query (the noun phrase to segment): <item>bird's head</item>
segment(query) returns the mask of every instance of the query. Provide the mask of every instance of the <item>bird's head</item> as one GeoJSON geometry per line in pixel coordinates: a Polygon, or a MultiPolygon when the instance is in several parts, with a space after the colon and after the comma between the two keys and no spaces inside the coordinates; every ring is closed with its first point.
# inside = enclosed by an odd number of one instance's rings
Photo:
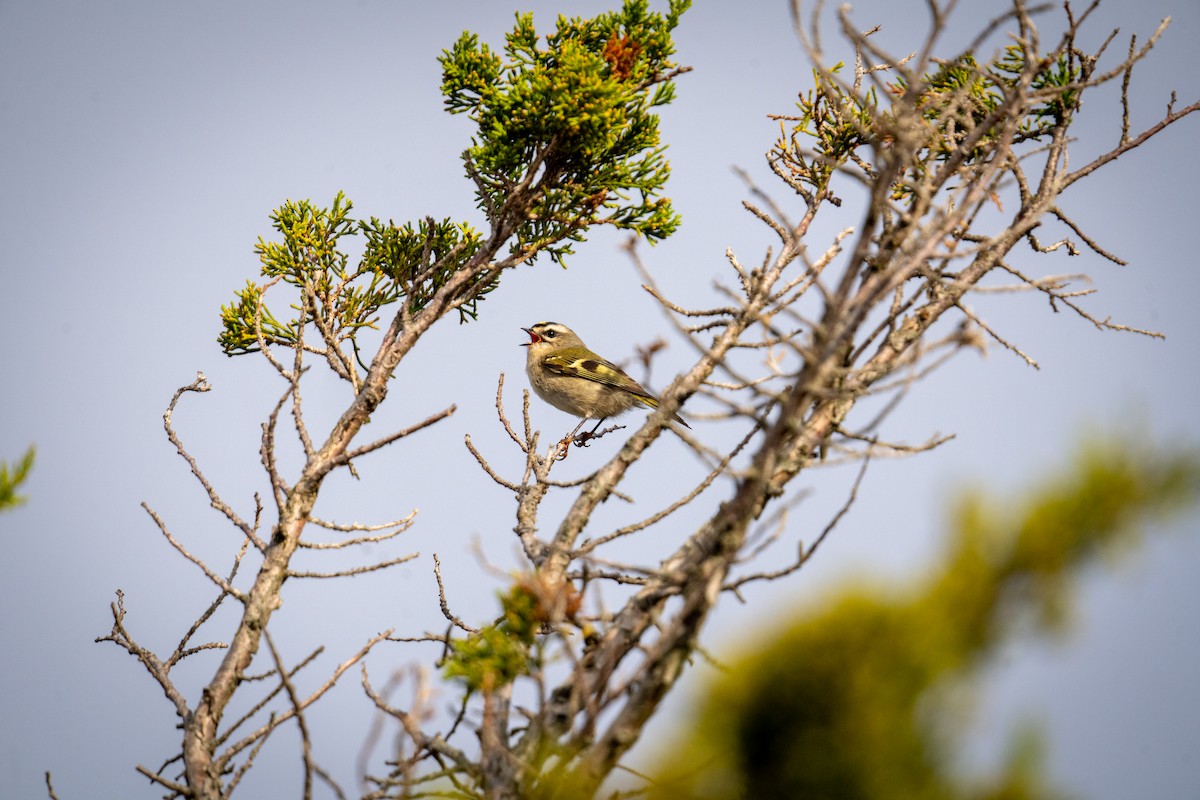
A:
{"type": "Polygon", "coordinates": [[[530,341],[521,344],[532,348],[536,351],[550,351],[572,346],[583,346],[582,341],[573,331],[564,325],[550,321],[542,321],[528,328],[522,328],[530,337],[530,341]]]}

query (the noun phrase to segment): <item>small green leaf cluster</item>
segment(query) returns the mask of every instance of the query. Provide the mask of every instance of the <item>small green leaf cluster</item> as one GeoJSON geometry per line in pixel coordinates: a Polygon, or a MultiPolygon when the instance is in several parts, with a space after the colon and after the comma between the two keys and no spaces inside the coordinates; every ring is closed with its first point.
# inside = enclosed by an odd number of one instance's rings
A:
{"type": "Polygon", "coordinates": [[[0,461],[0,511],[18,506],[25,502],[26,498],[21,495],[17,494],[17,490],[27,478],[32,469],[35,459],[36,450],[32,445],[25,453],[20,460],[10,467],[7,463],[0,461]]]}
{"type": "Polygon", "coordinates": [[[787,166],[795,177],[818,193],[826,191],[835,169],[853,157],[858,148],[873,141],[872,128],[878,105],[875,90],[871,87],[863,96],[851,91],[834,77],[845,67],[840,61],[826,73],[813,69],[814,89],[800,95],[797,105],[800,111],[798,116],[781,118],[795,123],[790,133],[783,130],[771,153],[772,158],[787,166]],[[816,140],[811,149],[817,154],[814,159],[803,156],[799,136],[816,140]]]}
{"type": "MultiPolygon", "coordinates": [[[[955,156],[967,164],[989,159],[1007,121],[1000,110],[1006,99],[1021,91],[1018,80],[1028,67],[1024,48],[1012,44],[1006,48],[1002,56],[985,68],[980,66],[972,54],[966,53],[953,60],[940,64],[936,71],[924,77],[922,92],[916,101],[916,107],[929,127],[925,147],[920,149],[911,171],[913,178],[924,176],[930,162],[944,162],[955,156]]],[[[1035,140],[1052,133],[1055,128],[1067,122],[1067,112],[1077,106],[1077,90],[1065,87],[1062,93],[1043,104],[1035,105],[1022,112],[1015,141],[1035,140]]],[[[1079,72],[1066,52],[1040,65],[1030,85],[1035,94],[1050,86],[1067,86],[1078,79],[1079,72]]],[[[892,195],[898,199],[912,193],[908,186],[898,182],[892,195]]],[[[895,85],[897,94],[902,94],[907,87],[902,77],[895,85]]]]}
{"type": "Polygon", "coordinates": [[[558,17],[557,29],[541,43],[530,14],[517,15],[515,28],[507,34],[502,56],[468,32],[440,57],[446,106],[453,113],[466,113],[478,126],[478,132],[464,158],[477,187],[477,202],[493,222],[513,217],[516,236],[514,251],[545,250],[559,263],[591,224],[607,224],[634,231],[652,241],[671,235],[679,221],[668,200],[659,196],[670,171],[653,108],[670,102],[674,94],[671,78],[673,45],[670,34],[691,0],[672,0],[667,15],[649,12],[646,0],[627,0],[621,12],[608,12],[591,19],[558,17]]]}
{"type": "MultiPolygon", "coordinates": [[[[991,117],[1003,99],[994,77],[982,71],[972,54],[965,54],[957,59],[940,65],[933,74],[925,76],[925,87],[917,101],[917,107],[922,117],[930,123],[929,149],[936,160],[944,161],[956,153],[979,127],[990,125],[994,131],[999,129],[999,123],[991,117]]],[[[968,161],[983,157],[986,145],[995,137],[994,132],[987,132],[977,140],[966,157],[968,161]]],[[[906,87],[901,78],[897,83],[898,92],[903,92],[906,87]]]]}
{"type": "MultiPolygon", "coordinates": [[[[939,64],[936,70],[923,76],[916,95],[902,74],[886,86],[894,99],[889,107],[881,107],[873,87],[861,92],[838,78],[845,65],[839,63],[827,71],[814,71],[814,88],[798,98],[799,115],[778,118],[793,123],[791,130],[784,130],[769,155],[773,162],[784,167],[800,186],[819,194],[827,191],[834,172],[852,163],[870,174],[875,172],[867,147],[896,154],[895,142],[906,141],[907,162],[892,189],[893,200],[913,195],[913,186],[925,178],[936,165],[956,157],[965,165],[990,159],[1007,121],[1001,107],[1020,90],[1020,76],[1026,72],[1028,55],[1020,46],[1009,46],[995,62],[981,66],[970,52],[939,64]]],[[[1081,71],[1076,55],[1066,51],[1042,58],[1029,88],[1035,99],[1047,97],[1021,113],[1015,142],[1038,139],[1069,123],[1070,113],[1078,107],[1081,71]]]]}
{"type": "MultiPolygon", "coordinates": [[[[251,282],[236,294],[236,301],[221,307],[223,330],[217,339],[227,355],[252,352],[273,344],[297,346],[308,323],[315,325],[327,345],[352,340],[361,328],[375,328],[382,308],[404,297],[411,311],[420,311],[433,295],[478,248],[482,237],[465,223],[425,220],[400,226],[373,218],[360,222],[349,215],[353,205],[340,191],[327,209],[307,201],[288,201],[271,215],[271,222],[281,237],[277,242],[260,239],[255,248],[266,285],[251,282]],[[267,287],[282,281],[300,290],[300,301],[290,306],[295,316],[282,321],[263,302],[267,287]],[[341,240],[362,234],[366,241],[365,251],[354,268],[341,240]]],[[[474,318],[479,295],[460,308],[461,315],[474,318]]]]}
{"type": "MultiPolygon", "coordinates": [[[[476,252],[482,241],[481,235],[467,224],[446,219],[439,222],[427,219],[398,226],[391,221],[384,223],[373,217],[368,221],[360,223],[360,229],[366,238],[367,246],[363,259],[363,267],[372,273],[385,276],[402,289],[401,293],[408,301],[410,311],[417,312],[425,306],[441,286],[452,277],[465,260],[476,252]]],[[[485,294],[496,287],[494,275],[481,291],[459,308],[461,317],[477,318],[477,304],[485,294]]]]}
{"type": "MultiPolygon", "coordinates": [[[[1042,66],[1035,76],[1031,86],[1036,90],[1059,89],[1045,104],[1032,109],[1023,131],[1035,137],[1047,133],[1066,118],[1068,113],[1078,108],[1081,89],[1076,85],[1082,76],[1082,71],[1070,53],[1064,52],[1042,66]]],[[[998,79],[1011,82],[1025,69],[1025,53],[1021,48],[1011,44],[993,67],[998,79]]]]}
{"type": "Polygon", "coordinates": [[[503,610],[500,620],[462,639],[452,640],[444,668],[446,677],[461,681],[469,692],[494,690],[530,673],[535,663],[532,651],[536,636],[545,617],[536,594],[523,584],[517,584],[500,598],[503,610]]]}

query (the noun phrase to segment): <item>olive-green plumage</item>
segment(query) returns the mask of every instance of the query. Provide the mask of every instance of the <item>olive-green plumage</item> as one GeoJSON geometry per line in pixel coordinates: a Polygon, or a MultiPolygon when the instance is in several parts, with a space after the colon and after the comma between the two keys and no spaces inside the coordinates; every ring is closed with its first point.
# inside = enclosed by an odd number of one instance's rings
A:
{"type": "MultiPolygon", "coordinates": [[[[565,326],[554,322],[540,322],[523,330],[530,335],[531,341],[525,344],[528,348],[526,370],[535,393],[546,402],[565,412],[586,419],[604,420],[623,413],[640,404],[650,408],[658,408],[659,400],[617,366],[589,350],[575,333],[565,326]]],[[[675,420],[690,428],[677,414],[675,420]]]]}

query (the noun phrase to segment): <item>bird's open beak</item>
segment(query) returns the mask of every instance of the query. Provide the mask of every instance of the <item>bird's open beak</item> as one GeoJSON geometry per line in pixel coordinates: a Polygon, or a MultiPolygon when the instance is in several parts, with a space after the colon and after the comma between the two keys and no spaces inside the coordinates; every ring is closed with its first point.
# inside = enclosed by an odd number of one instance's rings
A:
{"type": "Polygon", "coordinates": [[[518,346],[528,346],[534,343],[541,341],[541,337],[538,336],[532,329],[528,328],[520,328],[524,331],[531,337],[531,341],[522,343],[518,346]]]}

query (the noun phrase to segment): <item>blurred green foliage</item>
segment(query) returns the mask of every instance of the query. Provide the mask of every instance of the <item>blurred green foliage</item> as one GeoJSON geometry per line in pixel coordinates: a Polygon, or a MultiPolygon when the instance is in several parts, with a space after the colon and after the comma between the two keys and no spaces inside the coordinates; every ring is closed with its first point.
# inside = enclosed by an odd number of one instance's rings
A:
{"type": "Polygon", "coordinates": [[[1072,585],[1079,571],[1102,555],[1128,550],[1138,542],[1143,522],[1183,509],[1200,498],[1200,455],[1193,451],[1153,451],[1136,442],[1086,446],[1074,465],[1058,476],[1036,482],[1025,499],[1007,503],[977,491],[958,501],[944,558],[922,581],[906,589],[862,585],[841,591],[760,648],[739,658],[713,687],[690,730],[661,771],[652,798],[779,798],[842,800],[1020,800],[1061,796],[1047,787],[1040,768],[1041,746],[1034,732],[1015,735],[1008,763],[998,775],[967,780],[952,774],[956,745],[971,704],[974,676],[1017,633],[1062,633],[1072,585]]]}
{"type": "Polygon", "coordinates": [[[0,511],[13,508],[25,502],[27,497],[17,494],[17,490],[27,478],[32,469],[35,459],[36,450],[32,445],[17,463],[11,466],[5,462],[0,461],[0,511]]]}
{"type": "Polygon", "coordinates": [[[452,639],[444,665],[445,676],[460,681],[470,693],[478,691],[491,691],[512,682],[518,677],[528,674],[535,665],[533,650],[536,635],[543,621],[537,596],[524,584],[518,582],[506,593],[500,596],[503,613],[498,621],[460,639],[452,639]]]}

